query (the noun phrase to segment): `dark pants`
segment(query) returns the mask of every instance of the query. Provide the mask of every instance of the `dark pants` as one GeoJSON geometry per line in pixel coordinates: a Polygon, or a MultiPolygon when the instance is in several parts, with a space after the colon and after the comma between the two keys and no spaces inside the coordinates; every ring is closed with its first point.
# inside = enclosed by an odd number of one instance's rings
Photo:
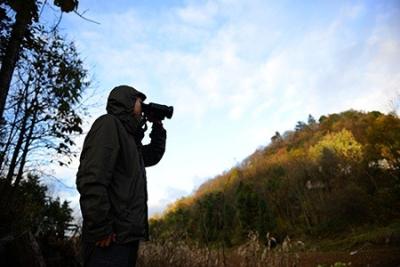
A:
{"type": "Polygon", "coordinates": [[[82,252],[84,267],[135,267],[136,263],[139,245],[139,241],[135,241],[125,244],[119,244],[113,243],[109,246],[104,248],[96,246],[92,243],[82,243],[82,252]]]}

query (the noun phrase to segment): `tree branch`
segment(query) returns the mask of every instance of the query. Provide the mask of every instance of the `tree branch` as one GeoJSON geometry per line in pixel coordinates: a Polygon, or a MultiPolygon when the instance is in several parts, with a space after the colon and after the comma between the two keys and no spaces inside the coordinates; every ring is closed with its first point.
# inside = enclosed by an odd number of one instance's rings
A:
{"type": "Polygon", "coordinates": [[[79,14],[76,10],[73,12],[83,19],[92,23],[94,23],[100,25],[100,23],[96,21],[89,19],[83,16],[87,11],[88,10],[86,10],[80,14],[80,12],[79,14]]]}

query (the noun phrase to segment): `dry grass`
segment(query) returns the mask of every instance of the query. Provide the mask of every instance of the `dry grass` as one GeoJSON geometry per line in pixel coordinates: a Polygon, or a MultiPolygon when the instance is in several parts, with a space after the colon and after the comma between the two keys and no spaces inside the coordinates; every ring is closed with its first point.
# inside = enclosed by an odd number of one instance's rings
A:
{"type": "Polygon", "coordinates": [[[161,241],[157,240],[150,242],[143,243],[140,248],[138,262],[137,266],[142,267],[202,267],[237,267],[275,267],[298,266],[298,261],[299,257],[297,251],[305,245],[298,241],[296,242],[286,238],[282,244],[272,249],[270,245],[266,246],[260,241],[258,233],[249,233],[247,242],[240,246],[235,248],[227,249],[223,247],[210,248],[188,243],[182,241],[166,240],[161,241]]]}

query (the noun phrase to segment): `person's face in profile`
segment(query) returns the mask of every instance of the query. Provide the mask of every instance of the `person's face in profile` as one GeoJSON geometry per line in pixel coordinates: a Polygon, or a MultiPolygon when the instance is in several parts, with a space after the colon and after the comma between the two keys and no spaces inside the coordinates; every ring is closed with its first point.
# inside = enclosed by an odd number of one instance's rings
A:
{"type": "Polygon", "coordinates": [[[143,98],[137,97],[135,102],[134,105],[133,114],[134,118],[139,119],[140,119],[142,112],[142,104],[141,104],[143,100],[141,99],[143,98]]]}

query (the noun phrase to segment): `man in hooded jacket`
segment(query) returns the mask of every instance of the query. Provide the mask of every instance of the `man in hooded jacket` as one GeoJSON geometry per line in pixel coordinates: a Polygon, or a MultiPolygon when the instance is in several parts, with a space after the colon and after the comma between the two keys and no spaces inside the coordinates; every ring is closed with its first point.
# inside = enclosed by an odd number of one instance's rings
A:
{"type": "Polygon", "coordinates": [[[108,97],[107,108],[107,114],[101,116],[93,124],[85,139],[80,159],[76,182],[80,197],[80,205],[83,218],[82,241],[82,247],[84,266],[135,266],[138,248],[140,240],[149,240],[147,196],[147,184],[145,168],[157,164],[161,159],[165,151],[166,133],[161,122],[150,118],[146,118],[152,122],[151,141],[149,145],[142,145],[141,141],[144,135],[141,113],[141,102],[145,100],[146,96],[132,87],[126,86],[118,86],[113,89],[108,97]]]}

